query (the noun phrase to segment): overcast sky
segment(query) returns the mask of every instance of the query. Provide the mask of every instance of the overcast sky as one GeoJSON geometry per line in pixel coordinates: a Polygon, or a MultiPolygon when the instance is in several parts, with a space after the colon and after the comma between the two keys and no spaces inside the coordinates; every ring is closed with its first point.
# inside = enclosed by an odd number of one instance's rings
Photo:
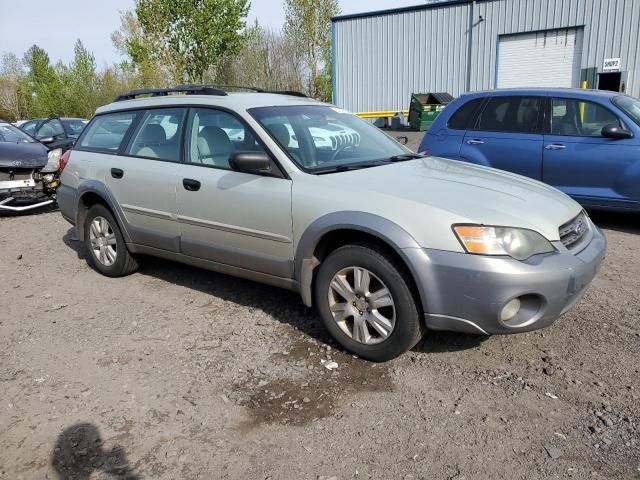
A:
{"type": "MultiPolygon", "coordinates": [[[[120,12],[132,8],[134,0],[65,0],[61,2],[52,2],[48,0],[0,0],[0,17],[2,24],[0,30],[0,55],[11,51],[21,57],[32,44],[37,44],[48,52],[53,62],[60,59],[67,62],[72,58],[74,41],[79,37],[86,47],[93,52],[100,67],[118,61],[120,57],[113,47],[110,38],[110,33],[120,26],[120,12]]],[[[281,27],[284,20],[283,0],[253,0],[248,22],[257,18],[259,22],[276,28],[281,27]]],[[[343,14],[384,9],[424,3],[420,0],[340,0],[343,14]]]]}

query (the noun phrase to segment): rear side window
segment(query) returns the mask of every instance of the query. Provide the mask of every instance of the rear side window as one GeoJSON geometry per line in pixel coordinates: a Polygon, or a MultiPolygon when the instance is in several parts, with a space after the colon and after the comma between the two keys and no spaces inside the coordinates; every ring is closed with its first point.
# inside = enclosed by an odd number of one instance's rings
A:
{"type": "Polygon", "coordinates": [[[464,104],[452,115],[447,124],[448,128],[452,129],[463,130],[470,128],[476,113],[484,100],[484,98],[476,98],[464,104]]]}
{"type": "Polygon", "coordinates": [[[479,118],[478,130],[485,131],[503,132],[524,133],[534,133],[537,131],[538,119],[542,103],[542,97],[530,97],[509,96],[505,97],[492,97],[485,106],[479,118]]]}
{"type": "Polygon", "coordinates": [[[138,112],[122,112],[118,113],[105,114],[97,116],[91,121],[80,141],[80,148],[88,150],[100,150],[117,151],[138,112]]]}
{"type": "Polygon", "coordinates": [[[33,136],[37,122],[33,121],[35,122],[28,122],[21,126],[20,128],[28,134],[33,136]]]}
{"type": "Polygon", "coordinates": [[[168,108],[166,109],[153,109],[146,112],[125,153],[129,155],[154,159],[180,162],[180,144],[181,134],[184,122],[185,108],[168,108]]]}

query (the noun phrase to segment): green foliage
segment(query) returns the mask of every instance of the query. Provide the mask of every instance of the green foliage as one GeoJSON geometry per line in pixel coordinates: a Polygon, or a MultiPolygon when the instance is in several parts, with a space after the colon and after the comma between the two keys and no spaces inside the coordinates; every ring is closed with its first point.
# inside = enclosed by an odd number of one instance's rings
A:
{"type": "Polygon", "coordinates": [[[338,0],[285,0],[285,20],[284,33],[298,45],[304,56],[309,73],[309,90],[312,96],[320,98],[326,101],[331,101],[332,94],[330,65],[331,39],[331,17],[340,13],[338,0]]]}
{"type": "Polygon", "coordinates": [[[78,40],[74,47],[74,59],[68,64],[52,63],[46,51],[37,45],[31,46],[22,59],[13,54],[4,55],[0,62],[0,117],[13,120],[57,115],[90,118],[97,107],[110,102],[121,93],[135,88],[160,87],[185,83],[212,83],[249,85],[267,89],[306,91],[316,98],[331,101],[331,34],[330,17],[339,13],[338,0],[285,0],[286,21],[282,31],[277,31],[255,24],[247,28],[246,19],[250,7],[249,0],[135,0],[135,11],[124,12],[121,17],[121,28],[110,36],[114,46],[127,60],[98,70],[94,55],[78,40]]]}
{"type": "Polygon", "coordinates": [[[246,41],[245,28],[245,21],[250,5],[248,0],[137,0],[135,10],[137,20],[143,35],[136,38],[132,37],[127,40],[127,52],[136,64],[152,59],[167,66],[175,81],[181,83],[203,83],[207,74],[214,74],[220,68],[227,56],[238,54],[246,41]]]}

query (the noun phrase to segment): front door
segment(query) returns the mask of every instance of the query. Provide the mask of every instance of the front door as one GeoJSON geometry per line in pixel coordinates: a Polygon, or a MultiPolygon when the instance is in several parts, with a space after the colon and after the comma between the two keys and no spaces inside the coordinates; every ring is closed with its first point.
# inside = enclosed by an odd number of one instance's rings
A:
{"type": "Polygon", "coordinates": [[[468,162],[500,169],[537,179],[541,179],[542,171],[542,144],[543,138],[540,132],[543,97],[507,96],[490,97],[483,109],[475,125],[466,132],[460,151],[461,159],[468,162]]]}
{"type": "Polygon", "coordinates": [[[624,207],[633,207],[639,199],[637,186],[626,180],[635,177],[635,173],[640,167],[640,158],[639,154],[640,142],[638,138],[622,139],[604,138],[601,133],[603,126],[612,124],[624,125],[614,111],[598,103],[568,98],[552,98],[551,103],[551,118],[550,133],[544,136],[544,181],[568,194],[587,206],[624,207]]]}
{"type": "Polygon", "coordinates": [[[291,278],[293,274],[293,255],[291,201],[292,182],[288,179],[242,173],[231,170],[228,157],[235,151],[263,150],[263,146],[241,120],[228,112],[205,108],[193,108],[190,113],[187,132],[185,136],[185,162],[180,165],[176,186],[177,202],[177,218],[180,224],[180,240],[181,252],[187,255],[284,278],[291,278]]]}

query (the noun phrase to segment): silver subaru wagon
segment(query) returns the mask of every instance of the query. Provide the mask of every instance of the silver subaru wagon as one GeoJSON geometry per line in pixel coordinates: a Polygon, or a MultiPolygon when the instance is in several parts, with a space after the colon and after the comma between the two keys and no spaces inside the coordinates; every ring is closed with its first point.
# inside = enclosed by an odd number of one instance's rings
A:
{"type": "Polygon", "coordinates": [[[208,86],[184,86],[168,89],[133,91],[100,108],[66,158],[57,197],[63,217],[76,226],[93,268],[111,278],[130,274],[138,268],[138,254],[153,255],[297,291],[305,305],[315,306],[330,333],[343,347],[364,358],[376,361],[390,360],[416,345],[426,329],[449,330],[480,335],[523,332],[548,326],[580,300],[604,257],[607,241],[578,204],[564,194],[537,181],[493,169],[415,154],[374,126],[341,109],[289,92],[283,94],[259,92],[231,93],[208,86]]]}

